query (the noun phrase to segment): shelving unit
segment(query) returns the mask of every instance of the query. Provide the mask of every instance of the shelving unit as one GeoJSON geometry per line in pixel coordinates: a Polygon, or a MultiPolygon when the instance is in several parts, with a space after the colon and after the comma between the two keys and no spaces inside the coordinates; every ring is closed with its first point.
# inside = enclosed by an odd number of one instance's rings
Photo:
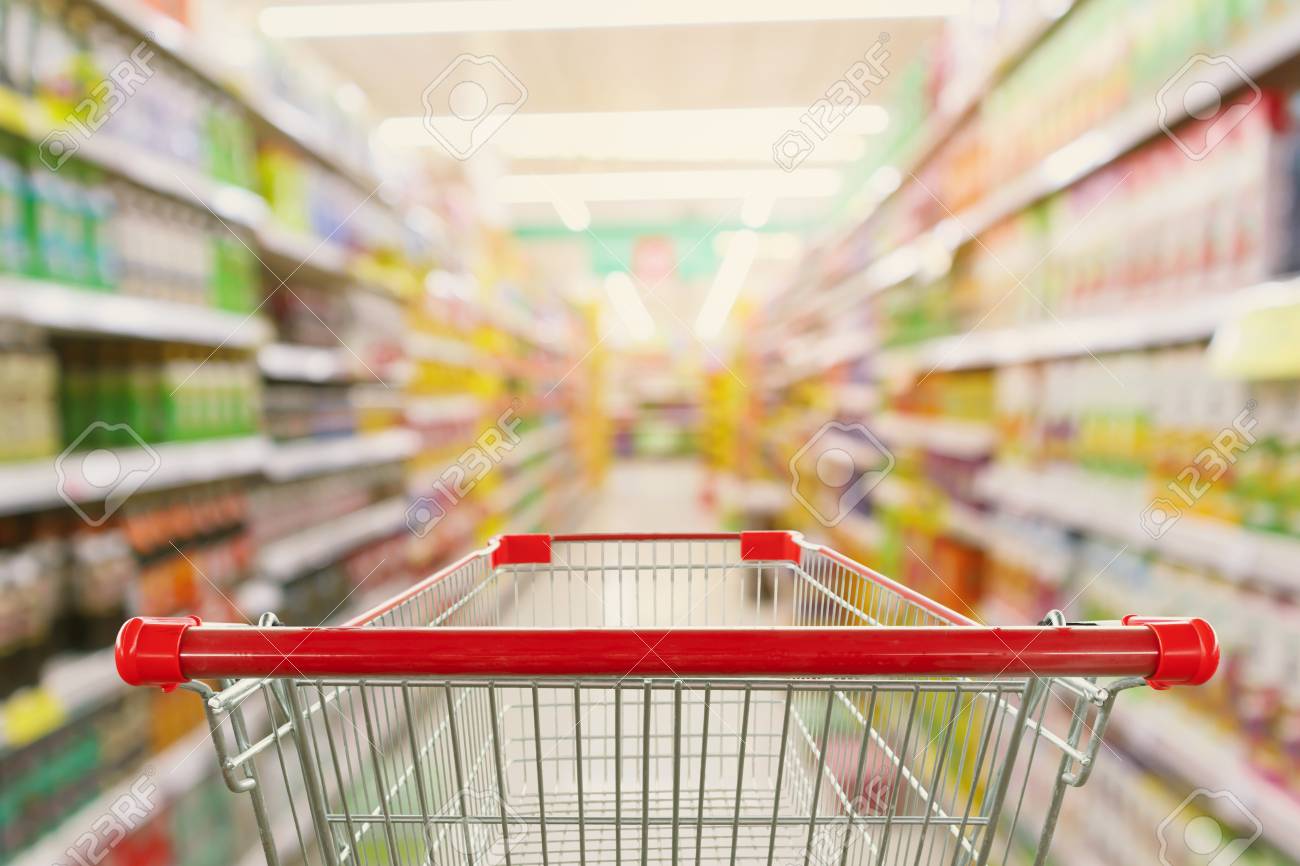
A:
{"type": "Polygon", "coordinates": [[[119,783],[109,788],[63,819],[56,830],[37,845],[20,854],[12,866],[46,866],[66,860],[70,849],[77,839],[105,815],[113,815],[112,807],[124,797],[133,797],[132,786],[139,778],[146,777],[156,790],[153,801],[155,810],[165,806],[212,774],[216,768],[211,756],[211,736],[205,724],[177,741],[163,752],[143,761],[119,783]]]}
{"type": "Polygon", "coordinates": [[[212,85],[234,97],[266,126],[360,186],[370,189],[379,185],[378,179],[370,168],[357,165],[353,160],[340,154],[330,143],[326,134],[298,109],[261,93],[241,89],[233,68],[175,20],[131,0],[94,0],[94,6],[137,38],[158,46],[172,59],[212,85]]]}
{"type": "MultiPolygon", "coordinates": [[[[159,490],[223,479],[258,474],[263,470],[269,449],[264,437],[257,436],[200,442],[162,443],[150,447],[151,453],[138,448],[116,449],[107,453],[109,463],[121,469],[117,477],[128,477],[140,473],[145,476],[141,481],[131,480],[131,492],[159,490]]],[[[95,487],[87,479],[97,475],[82,470],[88,455],[78,452],[56,460],[46,458],[18,463],[0,464],[0,515],[64,506],[64,502],[101,502],[116,490],[113,486],[95,487]]]]}
{"type": "Polygon", "coordinates": [[[277,583],[283,583],[295,576],[335,561],[351,550],[369,541],[390,535],[406,525],[408,506],[405,497],[387,500],[283,538],[262,547],[257,556],[256,568],[259,575],[277,583]]]}
{"type": "Polygon", "coordinates": [[[871,429],[888,444],[904,444],[912,445],[937,453],[967,459],[975,459],[991,455],[996,443],[996,432],[990,424],[971,421],[908,415],[900,413],[883,413],[873,419],[871,429]]]}
{"type": "Polygon", "coordinates": [[[258,354],[258,365],[263,375],[268,379],[317,383],[346,382],[355,377],[355,367],[359,365],[343,347],[330,348],[284,343],[275,343],[261,347],[258,354]]]}
{"type": "MultiPolygon", "coordinates": [[[[1160,118],[1153,105],[1143,100],[1053,152],[1009,184],[1002,185],[986,198],[958,212],[873,264],[865,273],[866,288],[873,293],[901,284],[920,273],[927,249],[939,249],[949,253],[1037,201],[1063,189],[1163,132],[1160,118]]],[[[1234,63],[1251,78],[1261,77],[1278,65],[1300,53],[1300,13],[1288,15],[1264,32],[1255,34],[1229,51],[1234,63]]],[[[1206,106],[1194,100],[1231,92],[1242,86],[1242,79],[1230,65],[1217,65],[1199,95],[1170,108],[1162,122],[1168,127],[1175,126],[1206,106]]]]}
{"type": "Polygon", "coordinates": [[[1252,310],[1300,302],[1300,280],[1287,277],[1170,309],[1135,309],[1111,314],[1054,320],[1011,328],[966,333],[884,352],[881,357],[881,366],[895,375],[984,368],[1066,357],[1101,354],[1207,341],[1227,325],[1252,310]]]}
{"type": "MultiPolygon", "coordinates": [[[[1136,702],[1116,713],[1112,723],[1116,738],[1132,756],[1189,786],[1233,793],[1260,822],[1268,839],[1289,857],[1300,860],[1300,801],[1294,794],[1253,767],[1239,739],[1197,719],[1195,715],[1156,701],[1136,702]]],[[[1242,820],[1234,806],[1223,800],[1208,800],[1221,810],[1215,816],[1233,828],[1242,820]]]]}
{"type": "MultiPolygon", "coordinates": [[[[371,129],[349,128],[350,136],[271,93],[277,92],[172,19],[135,0],[90,0],[82,10],[158,50],[164,68],[229,109],[257,145],[258,167],[238,184],[210,178],[201,158],[185,165],[112,129],[73,137],[77,146],[59,180],[107,197],[117,215],[137,206],[151,219],[181,223],[212,251],[209,274],[184,273],[184,286],[130,283],[105,263],[100,287],[0,275],[0,320],[28,325],[13,332],[62,375],[70,353],[86,346],[93,363],[121,364],[131,392],[103,397],[113,415],[156,384],[136,362],[226,364],[199,389],[157,396],[157,405],[135,410],[218,415],[232,411],[225,389],[236,374],[258,435],[83,452],[0,464],[0,516],[22,525],[55,526],[68,563],[90,535],[120,542],[112,551],[133,574],[122,612],[188,613],[208,602],[232,618],[329,602],[323,595],[365,575],[361,562],[387,572],[383,595],[479,540],[483,530],[508,517],[512,526],[565,521],[593,476],[541,455],[564,444],[585,419],[569,409],[562,391],[549,403],[524,388],[574,364],[568,309],[552,301],[517,268],[508,271],[498,262],[517,255],[478,224],[453,225],[438,180],[370,151],[371,129]],[[513,502],[478,495],[432,532],[418,534],[407,516],[421,478],[436,477],[511,405],[523,422],[560,416],[563,422],[529,437],[509,462],[539,461],[519,476],[513,502]],[[321,490],[368,505],[279,537],[249,532],[255,505],[317,495],[321,490]],[[127,530],[189,508],[199,531],[173,550],[154,550],[127,530]],[[301,201],[262,174],[283,166],[326,197],[301,201]],[[87,532],[67,506],[107,500],[112,507],[103,526],[87,532]],[[460,289],[451,301],[427,288],[427,276],[451,268],[460,289]],[[183,568],[169,568],[173,553],[210,580],[192,593],[179,590],[183,568]],[[110,463],[130,475],[130,490],[89,484],[110,463]],[[219,533],[205,532],[218,502],[244,515],[219,533]],[[232,281],[258,289],[251,301],[227,290],[232,281]],[[230,264],[218,241],[250,255],[230,264]],[[507,357],[495,357],[484,346],[509,346],[507,357]],[[389,183],[389,169],[401,170],[403,183],[389,183]],[[347,231],[328,228],[355,215],[347,231]],[[522,497],[539,489],[545,494],[529,504],[522,497]]],[[[64,719],[106,713],[123,690],[109,650],[61,650],[15,693],[4,693],[0,720],[23,717],[22,736],[6,744],[0,731],[0,763],[58,742],[64,719]]],[[[15,857],[20,866],[64,861],[69,846],[90,828],[146,765],[156,770],[166,804],[214,773],[208,733],[205,725],[135,767],[89,766],[83,783],[108,787],[15,857]]],[[[26,170],[40,170],[33,148],[62,125],[45,100],[0,89],[0,122],[26,170]]],[[[347,605],[353,616],[377,601],[361,587],[347,605]]],[[[153,829],[172,815],[156,807],[148,819],[153,829]]],[[[56,382],[52,418],[64,422],[56,382]]],[[[109,234],[95,242],[119,255],[109,234]]],[[[148,749],[150,730],[132,732],[148,749]]],[[[242,175],[226,166],[213,174],[242,175]]],[[[49,794],[76,802],[71,792],[49,794]]]]}
{"type": "Polygon", "coordinates": [[[284,481],[305,476],[373,464],[399,461],[411,456],[419,449],[418,437],[410,430],[396,429],[378,433],[287,442],[275,445],[268,455],[265,471],[268,477],[276,481],[284,481]]]}
{"type": "Polygon", "coordinates": [[[1154,535],[1143,527],[1142,514],[1162,492],[1159,488],[1137,480],[1100,478],[1077,470],[1031,470],[995,465],[980,478],[979,485],[988,500],[1010,510],[1041,516],[1093,534],[1112,538],[1138,549],[1154,552],[1165,558],[1211,569],[1231,579],[1259,581],[1289,593],[1300,589],[1300,579],[1294,566],[1300,553],[1300,540],[1283,535],[1263,532],[1188,513],[1179,513],[1163,532],[1154,535]]]}
{"type": "Polygon", "coordinates": [[[121,296],[73,286],[13,276],[1,276],[0,281],[0,318],[21,322],[55,331],[156,341],[179,342],[219,348],[246,348],[258,346],[270,337],[270,326],[258,315],[243,315],[158,299],[121,296]]]}
{"type": "MultiPolygon", "coordinates": [[[[1261,729],[1260,710],[1227,706],[1259,692],[1258,676],[1289,695],[1289,683],[1261,669],[1273,649],[1291,668],[1291,632],[1243,635],[1241,619],[1258,610],[1280,611],[1264,630],[1290,628],[1300,593],[1294,565],[1300,554],[1290,490],[1296,419],[1285,391],[1269,406],[1263,396],[1286,383],[1242,381],[1238,390],[1188,384],[1228,375],[1268,380],[1264,370],[1294,372],[1291,354],[1277,364],[1228,364],[1277,309],[1275,331],[1282,335],[1300,299],[1294,265],[1262,256],[1236,272],[1214,244],[1235,230],[1234,238],[1290,237],[1292,212],[1264,214],[1244,229],[1210,204],[1189,195],[1185,234],[1174,241],[1181,214],[1164,198],[1200,182],[1235,204],[1290,191],[1293,175],[1268,162],[1256,193],[1238,193],[1224,161],[1197,178],[1162,136],[1184,123],[1193,128],[1214,97],[1226,104],[1253,78],[1272,101],[1292,112],[1300,52],[1300,13],[1275,4],[1248,30],[1165,5],[1161,14],[1188,15],[1186,34],[1163,28],[1133,35],[1128,45],[1172,45],[1142,69],[1116,67],[1113,92],[1059,94],[1060,116],[1040,117],[1044,156],[1017,163],[1009,158],[1038,145],[997,147],[998,119],[1018,120],[1026,109],[1009,98],[1037,96],[1032,80],[992,96],[991,85],[1014,80],[1019,65],[1092,42],[1050,41],[1093,1],[1080,0],[1008,53],[990,76],[948,81],[913,148],[882,155],[899,181],[890,192],[860,195],[869,204],[849,228],[814,246],[758,320],[761,348],[741,349],[734,366],[759,370],[751,412],[763,459],[731,483],[789,480],[787,461],[829,421],[864,424],[897,458],[857,509],[828,529],[800,508],[786,514],[812,536],[827,537],[888,575],[925,582],[923,563],[987,623],[1035,623],[1052,604],[1122,613],[1154,586],[1180,603],[1221,611],[1225,686],[1198,705],[1134,701],[1117,711],[1109,740],[1137,761],[1133,782],[1159,792],[1172,809],[1194,788],[1232,791],[1265,825],[1254,857],[1269,864],[1299,859],[1295,787],[1271,770],[1291,760],[1261,729]],[[1205,502],[1184,508],[1156,466],[1190,463],[1245,407],[1263,418],[1248,448],[1205,502]],[[1130,169],[1147,175],[1118,190],[1131,197],[1135,230],[1127,236],[1114,227],[1073,233],[1105,191],[1100,172],[1117,181],[1130,169]],[[1206,65],[1196,93],[1160,112],[1153,97],[1165,62],[1170,76],[1195,52],[1232,62],[1206,65]],[[1049,293],[998,309],[1019,283],[997,272],[1003,266],[1049,293]],[[1179,513],[1153,529],[1142,516],[1158,497],[1179,513]],[[1010,172],[979,194],[968,181],[991,165],[1010,172]],[[1176,246],[1183,287],[1158,277],[1176,246]],[[1091,360],[1138,376],[1087,378],[1091,360]],[[966,202],[950,210],[943,201],[947,182],[966,202]],[[856,335],[859,352],[837,351],[843,333],[856,335]],[[1161,254],[1135,254],[1146,243],[1161,254]]],[[[1240,160],[1262,160],[1265,146],[1291,154],[1293,127],[1269,114],[1278,126],[1260,122],[1240,160]]],[[[1104,866],[1124,845],[1089,852],[1057,844],[1047,862],[1059,866],[1104,866]]],[[[829,437],[817,447],[848,450],[858,474],[880,470],[876,449],[829,437]]],[[[1269,717],[1284,727],[1291,717],[1278,711],[1269,717]]]]}

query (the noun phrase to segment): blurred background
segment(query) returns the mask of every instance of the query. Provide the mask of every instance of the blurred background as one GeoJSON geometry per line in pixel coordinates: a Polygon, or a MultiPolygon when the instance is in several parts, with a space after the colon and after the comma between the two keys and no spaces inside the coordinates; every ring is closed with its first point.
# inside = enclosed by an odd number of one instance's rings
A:
{"type": "Polygon", "coordinates": [[[967,0],[660,3],[496,0],[391,3],[182,0],[0,0],[0,863],[152,866],[261,863],[251,811],[220,782],[199,700],[119,684],[110,644],[126,616],[187,614],[241,623],[271,609],[295,625],[344,621],[502,531],[796,528],[984,623],[1033,624],[1055,608],[1074,621],[1129,614],[1207,616],[1224,643],[1221,674],[1203,689],[1124,695],[1089,785],[1069,795],[1049,863],[1065,866],[1300,863],[1300,350],[1300,154],[1300,5],[1282,0],[967,0]],[[140,814],[113,809],[124,797],[148,800],[140,814]]]}

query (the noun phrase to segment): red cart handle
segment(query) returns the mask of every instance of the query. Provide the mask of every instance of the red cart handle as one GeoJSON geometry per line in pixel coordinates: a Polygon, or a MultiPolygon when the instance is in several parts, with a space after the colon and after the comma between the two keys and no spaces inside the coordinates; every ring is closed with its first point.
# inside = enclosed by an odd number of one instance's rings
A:
{"type": "Polygon", "coordinates": [[[119,675],[131,685],[170,685],[192,679],[259,677],[324,677],[825,676],[934,675],[984,677],[1019,676],[1141,676],[1154,688],[1202,684],[1218,669],[1219,648],[1212,628],[1202,620],[1128,617],[1122,625],[1002,627],[845,627],[566,629],[354,627],[266,628],[198,623],[196,618],[135,618],[125,624],[118,637],[116,655],[119,675]]]}

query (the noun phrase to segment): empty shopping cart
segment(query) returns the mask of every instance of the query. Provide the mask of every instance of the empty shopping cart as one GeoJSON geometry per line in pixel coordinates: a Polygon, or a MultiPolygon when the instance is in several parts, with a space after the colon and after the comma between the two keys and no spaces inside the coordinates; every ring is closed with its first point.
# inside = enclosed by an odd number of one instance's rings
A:
{"type": "Polygon", "coordinates": [[[251,798],[268,864],[794,864],[818,866],[1043,862],[1066,788],[1083,784],[1092,770],[1116,695],[1127,687],[1201,684],[1213,674],[1219,658],[1213,632],[1203,621],[1129,618],[1120,623],[1066,624],[1058,613],[1036,627],[987,628],[823,546],[784,531],[727,534],[503,536],[341,628],[286,627],[267,615],[257,627],[200,623],[195,619],[134,619],[124,626],[118,642],[118,670],[131,684],[178,685],[202,694],[222,772],[230,788],[251,798]]]}

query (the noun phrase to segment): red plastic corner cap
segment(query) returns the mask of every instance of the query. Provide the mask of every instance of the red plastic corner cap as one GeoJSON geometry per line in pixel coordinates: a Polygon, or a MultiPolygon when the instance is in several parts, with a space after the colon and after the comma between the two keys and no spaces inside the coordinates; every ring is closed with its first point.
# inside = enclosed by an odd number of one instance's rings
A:
{"type": "Polygon", "coordinates": [[[1194,618],[1167,618],[1130,615],[1123,618],[1124,625],[1145,625],[1153,631],[1157,639],[1159,658],[1156,669],[1147,679],[1148,684],[1155,689],[1166,689],[1176,685],[1200,685],[1212,678],[1218,667],[1220,659],[1220,648],[1213,628],[1205,620],[1194,618]]]}
{"type": "Polygon", "coordinates": [[[491,556],[491,566],[517,564],[548,564],[552,562],[551,549],[552,538],[550,534],[512,534],[499,536],[497,546],[491,556]]]}
{"type": "Polygon", "coordinates": [[[135,617],[125,623],[119,632],[115,647],[115,659],[119,677],[132,686],[155,685],[170,689],[190,680],[182,671],[180,657],[181,642],[186,630],[192,626],[202,625],[198,616],[181,617],[135,617]]]}
{"type": "Polygon", "coordinates": [[[790,531],[744,531],[740,533],[741,554],[742,560],[787,561],[798,565],[801,561],[801,549],[790,531]]]}

